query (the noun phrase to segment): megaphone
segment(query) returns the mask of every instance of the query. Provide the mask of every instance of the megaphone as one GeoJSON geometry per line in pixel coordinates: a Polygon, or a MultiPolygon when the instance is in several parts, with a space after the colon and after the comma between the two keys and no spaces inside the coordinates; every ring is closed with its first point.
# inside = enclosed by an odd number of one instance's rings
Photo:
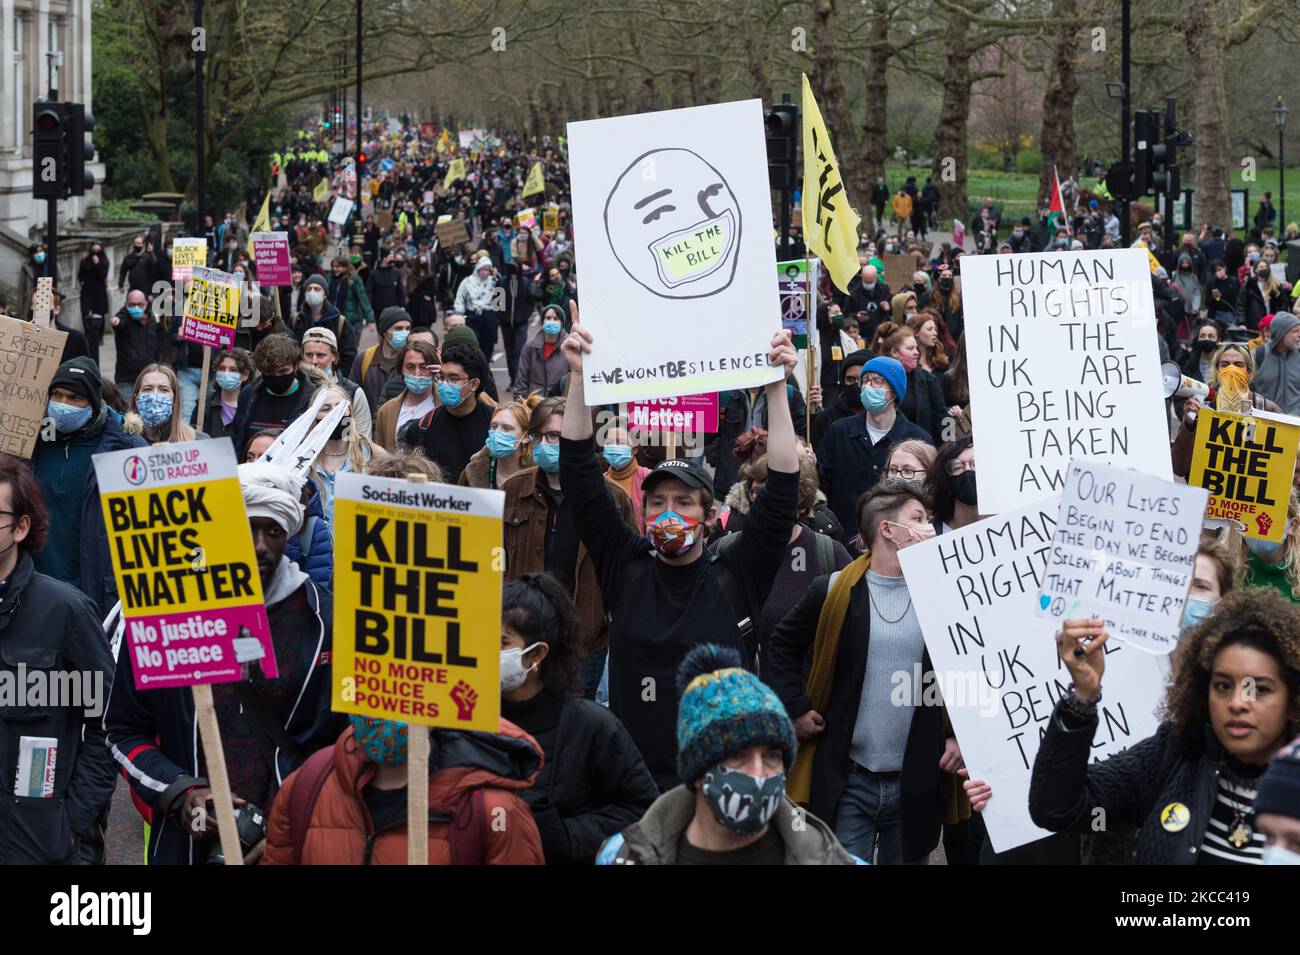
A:
{"type": "Polygon", "coordinates": [[[1162,375],[1164,395],[1166,399],[1175,397],[1180,398],[1195,397],[1203,401],[1207,400],[1210,394],[1210,389],[1207,384],[1184,374],[1178,364],[1171,361],[1162,364],[1162,375]]]}

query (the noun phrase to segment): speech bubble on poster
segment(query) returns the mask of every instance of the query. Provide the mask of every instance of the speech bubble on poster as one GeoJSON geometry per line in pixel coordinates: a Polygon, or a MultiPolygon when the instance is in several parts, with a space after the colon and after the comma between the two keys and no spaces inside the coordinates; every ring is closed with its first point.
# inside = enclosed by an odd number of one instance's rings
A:
{"type": "Polygon", "coordinates": [[[1071,252],[967,256],[962,261],[962,288],[970,378],[973,432],[981,456],[977,482],[980,513],[1000,513],[1061,490],[1070,458],[1085,458],[1128,467],[1172,481],[1167,412],[1164,402],[1150,275],[1143,248],[1071,252]]]}
{"type": "Polygon", "coordinates": [[[1284,539],[1288,507],[1300,437],[1300,419],[1257,410],[1250,415],[1240,415],[1204,407],[1199,411],[1188,483],[1206,490],[1210,494],[1204,517],[1208,521],[1236,526],[1249,538],[1278,543],[1284,539]]]}
{"type": "Polygon", "coordinates": [[[339,473],[335,490],[335,553],[332,709],[415,724],[497,732],[500,712],[499,684],[503,492],[339,473]]]}
{"type": "Polygon", "coordinates": [[[591,354],[584,359],[586,401],[592,405],[755,387],[781,379],[782,371],[766,362],[772,333],[781,326],[779,299],[771,280],[776,259],[770,235],[771,211],[761,101],[753,100],[572,123],[568,125],[574,229],[584,267],[582,319],[594,336],[591,354]]]}
{"type": "MultiPolygon", "coordinates": [[[[1058,499],[1054,496],[943,534],[898,552],[911,593],[926,595],[913,603],[935,674],[935,683],[917,690],[910,683],[896,686],[910,690],[913,705],[944,705],[953,726],[970,778],[989,783],[994,794],[982,814],[994,851],[1003,852],[1051,834],[1033,823],[1027,810],[1030,778],[1040,739],[1057,701],[1068,694],[1071,677],[1059,659],[1053,635],[1059,624],[1035,615],[1036,597],[1043,581],[1054,536],[1058,499]]],[[[1091,759],[1104,759],[1155,734],[1158,724],[1155,712],[1164,689],[1167,658],[1141,652],[1112,640],[1106,644],[1105,695],[1098,708],[1099,723],[1092,742],[1091,759]]]]}
{"type": "Polygon", "coordinates": [[[0,372],[5,382],[0,391],[0,451],[30,460],[46,416],[49,383],[58,369],[68,334],[51,326],[45,327],[0,315],[0,372]]]}
{"type": "Polygon", "coordinates": [[[1052,552],[1038,602],[1038,614],[1057,620],[1087,617],[1101,618],[1113,636],[1150,653],[1168,654],[1177,646],[1184,604],[1190,586],[1208,493],[1202,488],[1177,484],[1127,469],[1086,461],[1071,461],[1058,513],[1052,552]]]}
{"type": "Polygon", "coordinates": [[[181,330],[182,340],[210,347],[225,348],[233,347],[235,334],[239,319],[240,283],[235,276],[219,270],[195,267],[192,271],[185,300],[181,330]]]}
{"type": "Polygon", "coordinates": [[[190,278],[193,269],[206,267],[208,254],[206,239],[201,237],[178,237],[173,240],[172,255],[172,281],[183,281],[190,278]]]}
{"type": "Polygon", "coordinates": [[[289,238],[287,232],[253,232],[250,237],[253,248],[258,285],[276,287],[292,285],[289,238]]]}
{"type": "Polygon", "coordinates": [[[196,441],[98,454],[93,457],[115,577],[121,599],[126,647],[137,689],[152,690],[241,680],[243,664],[257,659],[266,678],[278,676],[258,567],[240,486],[233,447],[228,441],[196,441]]]}

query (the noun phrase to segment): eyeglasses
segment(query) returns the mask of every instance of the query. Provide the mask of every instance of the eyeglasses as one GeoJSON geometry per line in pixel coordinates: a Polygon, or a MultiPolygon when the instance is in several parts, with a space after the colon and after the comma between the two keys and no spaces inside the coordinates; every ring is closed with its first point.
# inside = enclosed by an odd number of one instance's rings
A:
{"type": "Polygon", "coordinates": [[[446,383],[458,387],[465,385],[469,379],[461,376],[446,376],[439,373],[433,374],[434,383],[446,383]]]}
{"type": "Polygon", "coordinates": [[[912,480],[924,476],[924,471],[922,470],[909,467],[902,467],[888,466],[885,473],[887,478],[901,478],[905,480],[912,480]]]}
{"type": "Polygon", "coordinates": [[[558,431],[542,432],[537,436],[541,443],[552,445],[559,445],[562,434],[558,431]]]}
{"type": "Polygon", "coordinates": [[[975,460],[973,458],[967,462],[960,459],[955,459],[949,462],[947,469],[950,476],[958,476],[967,471],[976,472],[975,460]]]}
{"type": "Polygon", "coordinates": [[[872,373],[860,379],[861,383],[871,387],[885,387],[888,383],[882,376],[872,373]]]}

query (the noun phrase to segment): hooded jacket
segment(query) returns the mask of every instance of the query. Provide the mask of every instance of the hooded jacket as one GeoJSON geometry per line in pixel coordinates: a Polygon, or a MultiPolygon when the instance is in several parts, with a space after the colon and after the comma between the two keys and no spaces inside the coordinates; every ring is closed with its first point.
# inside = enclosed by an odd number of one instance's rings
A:
{"type": "Polygon", "coordinates": [[[322,312],[318,319],[311,315],[304,295],[298,314],[294,318],[292,330],[294,336],[301,342],[307,330],[318,327],[327,329],[335,333],[339,355],[339,368],[351,368],[357,354],[357,337],[356,327],[327,299],[322,305],[322,312]]]}
{"type": "Polygon", "coordinates": [[[1256,364],[1256,371],[1251,383],[1252,390],[1265,398],[1274,401],[1286,415],[1300,414],[1300,349],[1294,349],[1285,355],[1277,352],[1277,345],[1287,333],[1300,324],[1300,319],[1288,312],[1278,312],[1269,327],[1269,339],[1267,343],[1256,348],[1253,354],[1256,364]]]}
{"type": "Polygon", "coordinates": [[[545,342],[544,333],[540,326],[523,348],[513,389],[514,396],[519,400],[535,392],[545,395],[568,371],[567,363],[560,348],[565,333],[563,329],[555,342],[549,357],[545,357],[544,348],[545,342]]]}
{"type": "MultiPolygon", "coordinates": [[[[429,791],[428,861],[432,866],[452,863],[448,833],[451,815],[473,789],[484,789],[484,863],[492,865],[544,864],[541,843],[531,811],[516,793],[534,785],[543,761],[541,749],[533,738],[508,721],[500,720],[500,734],[435,730],[431,739],[429,791]]],[[[377,832],[362,792],[376,775],[376,765],[359,749],[350,725],[334,743],[333,772],[324,782],[312,810],[299,862],[304,865],[404,865],[407,861],[407,834],[404,820],[377,832]]],[[[270,815],[264,865],[294,864],[294,838],[290,811],[292,791],[300,776],[296,773],[286,779],[270,815]]]]}
{"type": "MultiPolygon", "coordinates": [[[[684,785],[679,785],[660,796],[641,820],[606,841],[597,857],[597,865],[676,865],[678,843],[694,816],[696,804],[694,791],[684,785]]],[[[788,797],[783,797],[783,805],[773,816],[770,825],[774,827],[785,845],[785,865],[847,865],[864,864],[840,844],[829,827],[813,814],[801,811],[788,797]],[[802,820],[799,828],[794,825],[796,818],[802,820]]]]}
{"type": "Polygon", "coordinates": [[[333,546],[330,527],[324,516],[322,496],[317,489],[314,481],[307,481],[311,491],[311,496],[305,508],[303,528],[287,540],[284,555],[321,588],[328,590],[332,588],[333,546]]]}

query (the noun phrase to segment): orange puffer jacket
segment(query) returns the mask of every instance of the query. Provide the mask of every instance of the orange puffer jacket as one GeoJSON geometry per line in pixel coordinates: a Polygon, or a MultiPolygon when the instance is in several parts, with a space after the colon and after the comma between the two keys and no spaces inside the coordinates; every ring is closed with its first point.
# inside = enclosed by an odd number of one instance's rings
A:
{"type": "MultiPolygon", "coordinates": [[[[503,718],[500,723],[500,734],[434,731],[430,764],[439,767],[429,778],[429,811],[451,814],[472,789],[483,788],[484,864],[545,864],[541,842],[531,811],[515,793],[532,787],[544,760],[541,748],[531,736],[503,718]]],[[[373,821],[361,792],[374,776],[377,767],[358,748],[350,725],[333,746],[333,771],[321,787],[302,846],[301,865],[404,865],[407,861],[407,835],[404,823],[373,834],[373,821]]],[[[293,788],[301,776],[300,770],[286,778],[271,812],[263,864],[294,864],[294,843],[290,815],[293,788]]],[[[449,823],[430,821],[428,859],[430,865],[450,865],[449,823]]]]}

